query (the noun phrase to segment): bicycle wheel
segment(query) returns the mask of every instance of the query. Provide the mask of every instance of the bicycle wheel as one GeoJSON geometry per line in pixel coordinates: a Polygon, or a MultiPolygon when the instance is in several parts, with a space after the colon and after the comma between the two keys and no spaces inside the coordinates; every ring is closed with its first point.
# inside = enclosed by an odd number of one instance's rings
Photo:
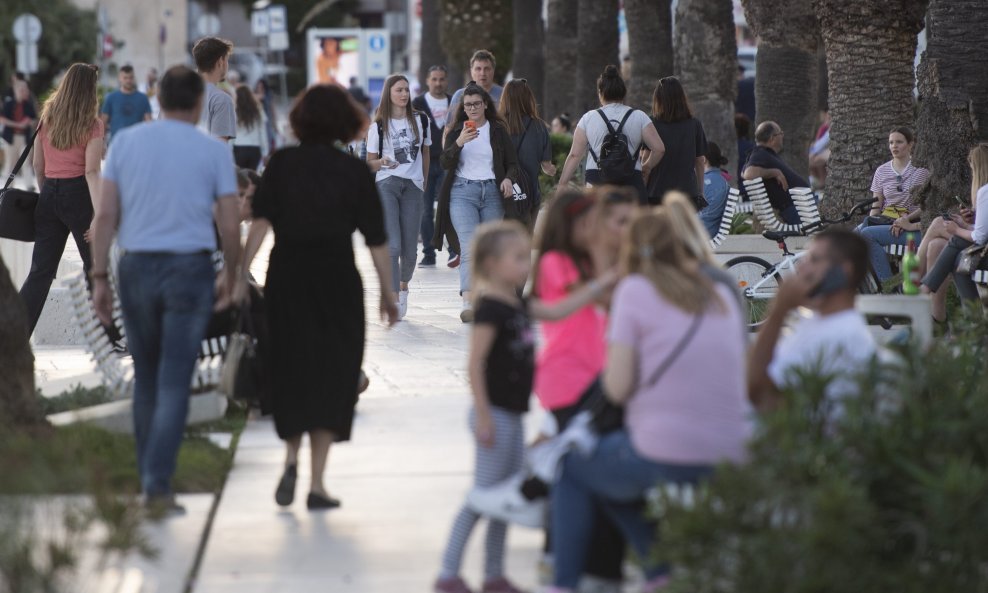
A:
{"type": "Polygon", "coordinates": [[[770,305],[776,294],[781,277],[772,265],[760,258],[752,256],[741,256],[730,260],[726,263],[726,271],[736,279],[738,288],[742,291],[744,303],[743,315],[749,328],[753,331],[765,321],[770,305]]]}

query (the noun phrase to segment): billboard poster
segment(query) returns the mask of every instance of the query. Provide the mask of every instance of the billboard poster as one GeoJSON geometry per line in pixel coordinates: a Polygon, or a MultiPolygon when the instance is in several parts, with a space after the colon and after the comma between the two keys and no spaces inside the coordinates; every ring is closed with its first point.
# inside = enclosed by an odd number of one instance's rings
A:
{"type": "Polygon", "coordinates": [[[348,88],[351,78],[356,78],[359,87],[365,91],[372,106],[376,106],[379,101],[384,81],[390,72],[390,34],[384,29],[314,29],[307,30],[308,85],[334,83],[348,88]]]}

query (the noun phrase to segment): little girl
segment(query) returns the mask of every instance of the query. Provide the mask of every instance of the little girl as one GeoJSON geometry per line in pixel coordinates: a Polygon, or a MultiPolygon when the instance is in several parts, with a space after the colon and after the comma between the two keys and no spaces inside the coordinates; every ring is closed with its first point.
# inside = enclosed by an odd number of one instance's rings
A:
{"type": "MultiPolygon", "coordinates": [[[[541,318],[562,318],[590,303],[610,287],[610,283],[592,282],[552,307],[529,303],[518,296],[525,285],[531,266],[531,247],[526,228],[516,221],[496,221],[479,226],[472,242],[472,277],[475,283],[474,324],[471,336],[468,370],[474,405],[470,413],[470,425],[477,441],[474,482],[475,488],[488,488],[518,474],[522,469],[525,443],[522,416],[528,411],[535,366],[535,350],[530,313],[541,318]]],[[[472,591],[459,575],[463,553],[472,530],[481,515],[465,503],[456,517],[443,559],[440,575],[434,586],[435,593],[468,593],[472,591]]],[[[481,593],[520,593],[519,589],[504,577],[503,564],[507,524],[503,521],[490,519],[486,541],[485,579],[481,593]]]]}

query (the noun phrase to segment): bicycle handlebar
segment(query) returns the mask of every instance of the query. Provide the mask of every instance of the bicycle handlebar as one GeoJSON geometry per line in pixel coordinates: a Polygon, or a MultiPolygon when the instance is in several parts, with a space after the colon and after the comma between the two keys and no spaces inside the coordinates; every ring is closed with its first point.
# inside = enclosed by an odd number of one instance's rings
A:
{"type": "Polygon", "coordinates": [[[832,220],[821,217],[819,221],[803,227],[804,232],[821,226],[826,225],[840,224],[848,221],[856,215],[863,215],[876,201],[872,198],[864,200],[860,200],[848,211],[844,213],[836,220],[832,220]]]}

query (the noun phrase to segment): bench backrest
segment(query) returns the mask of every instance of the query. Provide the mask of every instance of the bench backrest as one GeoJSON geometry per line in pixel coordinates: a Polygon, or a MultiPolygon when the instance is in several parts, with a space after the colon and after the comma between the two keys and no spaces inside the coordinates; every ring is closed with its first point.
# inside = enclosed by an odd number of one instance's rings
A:
{"type": "Polygon", "coordinates": [[[710,239],[711,248],[715,249],[721,245],[726,237],[729,235],[734,216],[737,212],[740,201],[740,191],[734,188],[730,188],[718,231],[716,235],[710,239]]]}
{"type": "Polygon", "coordinates": [[[751,201],[753,213],[762,225],[769,230],[797,232],[805,225],[814,223],[820,220],[819,210],[814,196],[810,188],[790,188],[789,192],[801,220],[801,224],[786,224],[779,219],[771,204],[762,178],[755,179],[744,181],[745,190],[751,201]]]}

